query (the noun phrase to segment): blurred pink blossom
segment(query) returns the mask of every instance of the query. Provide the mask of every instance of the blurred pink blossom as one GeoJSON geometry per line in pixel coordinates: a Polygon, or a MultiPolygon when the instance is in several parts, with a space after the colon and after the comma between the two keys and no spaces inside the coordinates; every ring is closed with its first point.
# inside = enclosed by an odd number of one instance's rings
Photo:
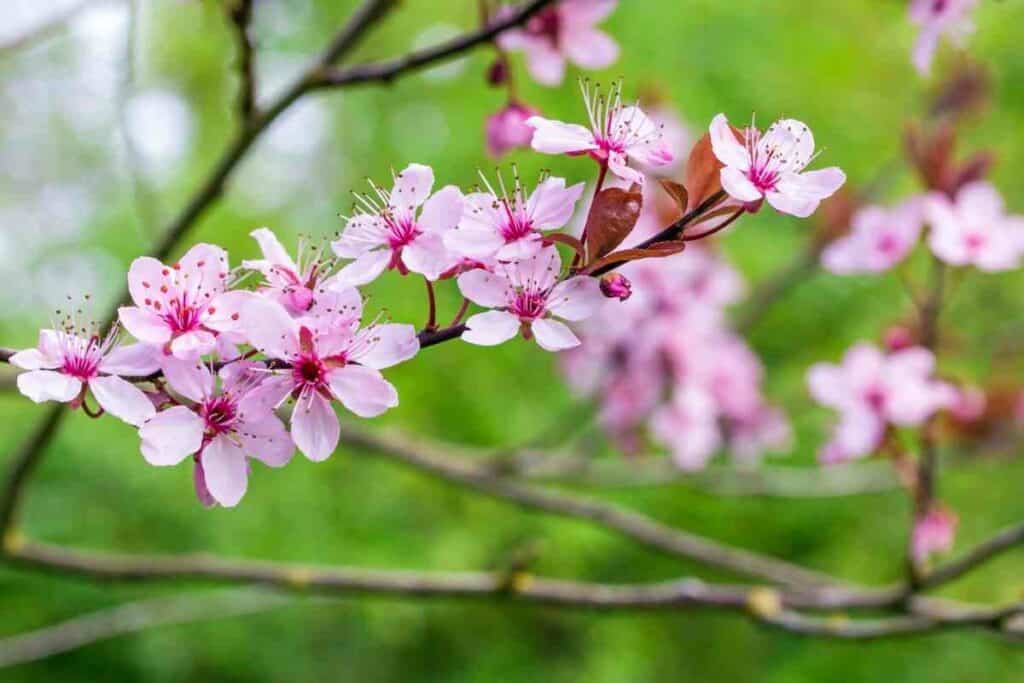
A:
{"type": "Polygon", "coordinates": [[[511,101],[501,109],[488,117],[486,124],[486,145],[489,156],[499,157],[516,148],[529,148],[533,135],[533,128],[527,125],[526,121],[532,117],[541,114],[538,110],[516,101],[511,101]]]}
{"type": "Polygon", "coordinates": [[[982,181],[977,181],[964,186],[958,193],[954,203],[941,193],[929,194],[926,204],[927,217],[930,223],[929,246],[936,256],[950,265],[959,266],[972,265],[984,271],[1001,271],[1017,268],[1024,253],[1024,217],[1006,215],[1002,198],[992,184],[982,181]]]}
{"type": "Polygon", "coordinates": [[[958,524],[958,516],[952,511],[940,505],[935,505],[915,521],[911,537],[911,553],[916,561],[923,562],[934,554],[948,552],[953,545],[958,524]]]}
{"type": "Polygon", "coordinates": [[[821,260],[824,267],[831,272],[840,275],[884,272],[901,262],[913,249],[920,237],[923,224],[923,200],[915,197],[890,210],[882,207],[872,206],[859,210],[852,219],[852,232],[828,245],[822,253],[821,260]]]}
{"type": "Polygon", "coordinates": [[[973,31],[974,26],[970,16],[977,4],[977,0],[911,0],[909,10],[910,20],[920,28],[912,53],[912,60],[915,67],[921,75],[929,75],[940,37],[947,35],[957,44],[962,44],[973,31]]]}

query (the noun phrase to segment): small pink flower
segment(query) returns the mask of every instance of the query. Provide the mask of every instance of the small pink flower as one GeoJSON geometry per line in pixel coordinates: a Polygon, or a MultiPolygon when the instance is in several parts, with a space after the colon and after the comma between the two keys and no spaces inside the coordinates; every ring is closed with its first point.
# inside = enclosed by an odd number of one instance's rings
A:
{"type": "MultiPolygon", "coordinates": [[[[652,122],[661,129],[663,146],[669,150],[689,150],[693,145],[694,139],[691,131],[681,119],[677,111],[669,107],[657,105],[646,110],[652,122]]],[[[640,164],[641,170],[648,174],[663,177],[673,177],[683,171],[687,159],[685,155],[675,155],[668,164],[640,164]]]]}
{"type": "Polygon", "coordinates": [[[118,316],[125,328],[141,342],[162,347],[164,352],[181,359],[191,360],[216,350],[217,333],[236,329],[239,309],[253,293],[242,291],[226,291],[228,272],[227,254],[221,248],[207,244],[199,244],[191,248],[173,267],[149,257],[138,258],[132,263],[128,275],[129,290],[135,306],[120,307],[118,316]]]}
{"type": "Polygon", "coordinates": [[[88,388],[103,410],[128,423],[137,426],[154,414],[154,407],[145,393],[122,377],[144,377],[160,369],[153,349],[140,344],[116,347],[117,330],[113,330],[103,339],[96,333],[87,333],[69,324],[65,330],[41,329],[37,347],[18,352],[10,358],[10,364],[28,371],[17,376],[18,391],[35,402],[55,401],[80,406],[88,388]]]}
{"type": "Polygon", "coordinates": [[[466,208],[459,224],[444,235],[444,243],[451,252],[472,259],[511,261],[530,257],[538,253],[542,247],[542,231],[553,230],[563,227],[573,215],[576,204],[584,189],[584,182],[568,187],[563,178],[547,178],[541,181],[532,194],[528,196],[517,176],[511,194],[507,192],[504,182],[499,175],[500,196],[481,173],[482,179],[488,191],[469,194],[465,199],[466,208]]]}
{"type": "Polygon", "coordinates": [[[180,373],[167,373],[167,380],[173,390],[193,403],[189,405],[178,405],[158,413],[140,427],[141,452],[149,464],[159,466],[177,465],[190,455],[195,461],[195,479],[197,495],[206,506],[215,502],[225,507],[237,506],[247,488],[250,458],[255,458],[272,467],[282,467],[291,459],[295,447],[283,424],[268,406],[257,398],[255,391],[261,375],[251,370],[253,365],[240,361],[226,367],[221,373],[222,389],[216,392],[213,374],[201,363],[180,373]]]}
{"type": "Polygon", "coordinates": [[[708,461],[723,444],[722,434],[718,422],[718,414],[713,398],[698,386],[691,384],[676,388],[671,403],[660,409],[651,419],[651,429],[654,437],[669,448],[674,461],[682,470],[691,471],[702,469],[708,461]]]}
{"type": "Polygon", "coordinates": [[[596,29],[595,25],[605,19],[615,8],[618,0],[563,0],[552,6],[544,9],[530,19],[522,29],[514,29],[503,32],[498,39],[499,45],[508,51],[522,50],[526,54],[528,68],[534,79],[539,83],[550,86],[558,85],[563,81],[567,59],[586,69],[599,69],[609,66],[617,59],[619,52],[617,44],[605,33],[596,29]]]}
{"type": "Polygon", "coordinates": [[[957,421],[963,423],[973,423],[984,416],[987,404],[987,397],[983,389],[973,384],[956,388],[954,401],[948,407],[949,414],[957,421]]]}
{"type": "Polygon", "coordinates": [[[833,242],[823,251],[821,259],[825,268],[831,272],[840,275],[884,272],[902,261],[911,252],[918,241],[923,225],[923,202],[918,198],[913,198],[891,210],[873,206],[862,209],[853,216],[851,233],[833,242]]]}
{"type": "Polygon", "coordinates": [[[577,124],[570,124],[534,116],[526,122],[536,130],[531,144],[534,150],[548,154],[589,155],[628,183],[644,183],[644,173],[629,166],[629,159],[646,166],[663,166],[672,162],[675,156],[662,140],[662,130],[637,105],[623,106],[621,98],[621,85],[616,85],[608,97],[591,91],[585,83],[582,88],[591,129],[577,124]]]}
{"type": "Polygon", "coordinates": [[[436,280],[458,260],[445,248],[443,235],[457,225],[462,217],[464,200],[461,191],[454,186],[447,186],[431,196],[435,175],[430,167],[412,163],[395,177],[393,189],[389,192],[371,183],[375,196],[357,195],[360,206],[357,213],[349,219],[339,239],[331,244],[338,257],[356,259],[340,270],[332,281],[332,286],[343,288],[368,284],[387,269],[395,269],[404,274],[411,272],[419,273],[429,280],[436,280]]]}
{"type": "Polygon", "coordinates": [[[952,511],[940,505],[934,505],[928,511],[915,522],[912,532],[911,543],[911,551],[915,561],[922,562],[928,559],[932,554],[948,552],[953,545],[958,524],[958,516],[952,511]]]}
{"type": "Polygon", "coordinates": [[[929,246],[938,258],[951,265],[958,266],[972,265],[984,271],[1001,271],[1017,268],[1024,253],[1024,217],[1005,215],[1002,197],[992,185],[982,180],[964,186],[957,195],[955,204],[941,193],[933,193],[926,199],[926,212],[930,223],[929,246]]]}
{"type": "Polygon", "coordinates": [[[738,141],[724,114],[718,114],[710,124],[710,135],[714,154],[725,167],[720,171],[722,186],[730,196],[755,210],[765,198],[778,211],[800,217],[811,216],[822,200],[830,196],[844,184],[846,176],[838,167],[832,167],[815,171],[804,172],[805,167],[815,158],[813,135],[806,125],[794,119],[783,119],[772,124],[763,136],[755,127],[746,129],[743,143],[738,141]]]}
{"type": "Polygon", "coordinates": [[[488,346],[500,344],[514,337],[521,330],[525,338],[534,337],[541,347],[549,351],[559,351],[577,346],[580,342],[571,330],[554,316],[570,321],[580,321],[590,316],[603,299],[597,281],[593,278],[580,275],[558,283],[561,260],[555,247],[546,247],[533,256],[518,262],[498,265],[493,273],[476,269],[458,277],[458,286],[463,295],[475,303],[495,310],[474,315],[466,321],[467,331],[461,336],[466,342],[488,346]]]}
{"type": "Polygon", "coordinates": [[[291,420],[292,437],[299,450],[311,460],[322,461],[331,455],[338,443],[340,432],[338,420],[331,405],[333,400],[339,400],[348,410],[361,417],[375,417],[398,405],[397,391],[378,371],[414,357],[420,347],[412,325],[372,324],[359,330],[358,322],[361,306],[358,293],[352,289],[334,292],[334,301],[325,295],[317,302],[322,308],[317,315],[294,319],[279,303],[269,300],[252,300],[242,313],[250,344],[269,358],[289,364],[289,369],[271,372],[257,391],[268,405],[276,406],[290,397],[296,401],[291,420]]]}
{"type": "Polygon", "coordinates": [[[539,111],[527,105],[518,102],[512,101],[488,118],[486,124],[486,141],[488,153],[493,157],[499,157],[516,148],[529,148],[533,135],[533,128],[527,125],[526,121],[534,116],[539,115],[539,111]]]}
{"type": "Polygon", "coordinates": [[[264,259],[246,260],[241,263],[243,268],[257,271],[263,275],[264,281],[261,287],[262,292],[275,298],[294,315],[304,315],[311,308],[318,288],[330,278],[335,268],[335,258],[324,255],[323,249],[314,247],[307,251],[300,240],[298,261],[292,259],[274,234],[268,228],[260,228],[249,233],[259,243],[264,259]]]}
{"type": "Polygon", "coordinates": [[[928,75],[940,39],[945,33],[956,43],[961,45],[975,29],[970,17],[977,4],[977,0],[911,0],[909,11],[911,21],[920,27],[920,32],[913,48],[912,59],[914,65],[920,74],[928,75]]]}
{"type": "Polygon", "coordinates": [[[921,347],[913,347],[886,355],[870,344],[858,344],[847,351],[841,365],[820,363],[810,368],[807,378],[811,394],[817,402],[839,411],[840,419],[832,440],[822,451],[822,460],[834,461],[861,457],[870,454],[879,446],[887,425],[902,426],[918,426],[940,409],[947,407],[956,400],[956,392],[949,384],[932,379],[935,363],[933,352],[921,347]]]}

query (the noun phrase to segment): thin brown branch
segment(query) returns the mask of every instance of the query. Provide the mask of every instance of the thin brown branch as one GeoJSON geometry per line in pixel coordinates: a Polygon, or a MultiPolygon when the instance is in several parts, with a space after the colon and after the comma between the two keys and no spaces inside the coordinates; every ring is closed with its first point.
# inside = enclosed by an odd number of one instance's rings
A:
{"type": "Polygon", "coordinates": [[[920,589],[931,589],[955,580],[959,578],[999,555],[1024,543],[1024,524],[1018,524],[1003,529],[970,550],[957,559],[938,567],[923,577],[920,583],[920,589]]]}
{"type": "Polygon", "coordinates": [[[869,602],[885,604],[896,589],[860,590],[831,576],[771,557],[721,544],[706,538],[670,527],[639,513],[623,509],[611,504],[504,478],[489,467],[472,464],[471,459],[456,457],[458,449],[452,446],[430,445],[419,439],[413,442],[397,435],[369,434],[346,425],[342,431],[342,442],[405,464],[529,509],[536,509],[560,516],[588,521],[670,555],[687,558],[709,566],[795,588],[830,587],[838,592],[857,591],[859,599],[869,602]]]}
{"type": "Polygon", "coordinates": [[[62,404],[49,409],[44,417],[27,440],[22,445],[8,465],[7,473],[0,489],[0,534],[6,543],[8,535],[12,533],[17,520],[16,518],[24,487],[38,463],[45,446],[56,432],[67,411],[62,404]]]}
{"type": "Polygon", "coordinates": [[[235,0],[228,8],[228,14],[235,38],[237,49],[236,59],[239,82],[238,103],[237,105],[241,120],[245,125],[256,113],[256,88],[254,56],[254,47],[250,33],[253,10],[253,0],[235,0]]]}
{"type": "Polygon", "coordinates": [[[388,61],[353,66],[345,69],[324,68],[315,81],[317,87],[336,87],[370,83],[387,83],[410,73],[454,58],[476,47],[490,42],[503,31],[523,23],[554,0],[530,0],[500,20],[494,21],[474,32],[468,33],[441,44],[388,61]]]}

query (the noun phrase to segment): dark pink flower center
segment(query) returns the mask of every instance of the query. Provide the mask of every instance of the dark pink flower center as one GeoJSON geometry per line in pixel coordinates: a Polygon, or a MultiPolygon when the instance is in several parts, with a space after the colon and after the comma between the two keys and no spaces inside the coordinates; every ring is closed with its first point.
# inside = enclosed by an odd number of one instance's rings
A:
{"type": "Polygon", "coordinates": [[[976,233],[968,233],[964,239],[966,248],[971,252],[975,252],[984,247],[987,241],[984,235],[976,233]]]}
{"type": "Polygon", "coordinates": [[[556,51],[557,50],[562,29],[562,23],[561,16],[557,8],[553,7],[549,7],[536,14],[528,23],[526,27],[526,31],[534,36],[546,39],[556,51]]]}
{"type": "Polygon", "coordinates": [[[886,402],[886,392],[880,387],[876,386],[872,386],[865,392],[863,397],[868,406],[876,413],[880,413],[884,410],[886,402]]]}
{"type": "Polygon", "coordinates": [[[84,346],[69,348],[65,350],[61,367],[62,373],[76,378],[83,381],[87,381],[93,378],[98,374],[98,370],[103,354],[100,348],[100,340],[93,335],[84,346]]]}
{"type": "Polygon", "coordinates": [[[507,200],[503,200],[506,218],[499,227],[500,233],[506,243],[511,243],[528,236],[534,231],[534,225],[532,220],[525,210],[511,207],[507,200]]]}
{"type": "Polygon", "coordinates": [[[177,335],[195,330],[200,326],[202,308],[188,302],[187,295],[179,299],[174,299],[168,302],[168,309],[162,313],[162,318],[171,329],[173,334],[177,335]]]}
{"type": "Polygon", "coordinates": [[[414,219],[408,217],[397,219],[385,216],[385,220],[387,227],[387,235],[388,243],[392,250],[397,250],[408,245],[418,237],[422,233],[414,219]]]}
{"type": "Polygon", "coordinates": [[[777,171],[771,168],[769,163],[762,164],[753,164],[746,174],[748,178],[762,193],[774,190],[779,179],[779,175],[777,171]]]}
{"type": "Polygon", "coordinates": [[[890,234],[882,234],[877,241],[877,248],[882,254],[891,255],[895,254],[900,249],[901,245],[900,241],[894,236],[890,234]]]}
{"type": "Polygon", "coordinates": [[[527,289],[517,292],[509,308],[510,312],[519,317],[521,321],[526,322],[534,320],[543,316],[546,311],[546,304],[547,294],[544,292],[539,292],[527,289]]]}
{"type": "Polygon", "coordinates": [[[292,363],[293,381],[298,391],[309,389],[316,390],[326,385],[327,368],[324,362],[311,351],[303,354],[292,363]]]}
{"type": "Polygon", "coordinates": [[[222,395],[205,400],[200,407],[200,414],[204,421],[207,433],[210,437],[233,431],[238,418],[237,404],[229,395],[222,395]]]}

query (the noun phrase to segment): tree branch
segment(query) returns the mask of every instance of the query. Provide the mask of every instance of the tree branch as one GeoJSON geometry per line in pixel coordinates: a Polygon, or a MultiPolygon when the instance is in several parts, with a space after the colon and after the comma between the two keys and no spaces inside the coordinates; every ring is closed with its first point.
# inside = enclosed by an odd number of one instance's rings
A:
{"type": "Polygon", "coordinates": [[[254,55],[254,48],[250,35],[250,28],[253,11],[253,0],[235,0],[228,10],[228,15],[231,23],[237,46],[237,66],[239,77],[238,110],[244,126],[256,113],[256,89],[254,55]]]}
{"type": "Polygon", "coordinates": [[[1024,524],[1018,524],[1002,529],[987,540],[979,544],[957,559],[938,567],[923,577],[918,585],[922,589],[931,589],[955,580],[1006,551],[1024,543],[1024,524]]]}

